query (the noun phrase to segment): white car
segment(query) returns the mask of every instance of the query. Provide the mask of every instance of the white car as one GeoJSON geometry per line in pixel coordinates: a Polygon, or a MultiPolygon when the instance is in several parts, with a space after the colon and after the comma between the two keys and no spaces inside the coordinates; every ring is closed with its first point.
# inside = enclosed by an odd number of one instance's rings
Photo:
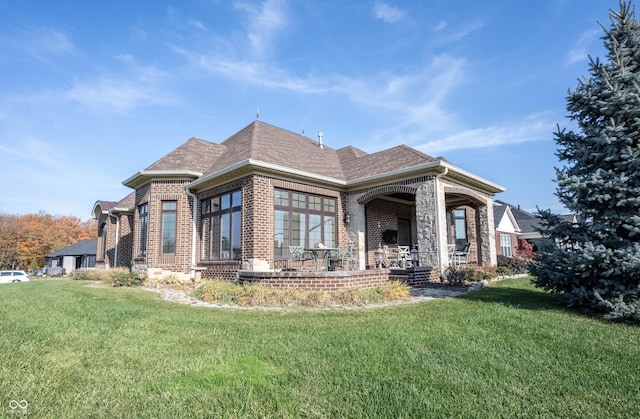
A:
{"type": "Polygon", "coordinates": [[[14,270],[7,270],[5,271],[0,271],[0,283],[23,282],[29,282],[29,277],[24,271],[14,270]]]}

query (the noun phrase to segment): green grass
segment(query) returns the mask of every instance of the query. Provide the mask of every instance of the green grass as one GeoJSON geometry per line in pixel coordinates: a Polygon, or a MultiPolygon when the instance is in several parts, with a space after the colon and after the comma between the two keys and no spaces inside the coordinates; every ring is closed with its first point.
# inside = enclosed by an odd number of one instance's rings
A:
{"type": "Polygon", "coordinates": [[[34,417],[403,417],[640,417],[640,328],[580,316],[555,306],[551,297],[531,287],[527,279],[503,281],[479,292],[460,297],[380,309],[348,310],[235,310],[196,308],[162,301],[157,294],[138,289],[87,287],[84,281],[44,281],[0,286],[0,417],[26,413],[34,417]],[[10,408],[10,401],[28,400],[28,412],[10,408]]]}

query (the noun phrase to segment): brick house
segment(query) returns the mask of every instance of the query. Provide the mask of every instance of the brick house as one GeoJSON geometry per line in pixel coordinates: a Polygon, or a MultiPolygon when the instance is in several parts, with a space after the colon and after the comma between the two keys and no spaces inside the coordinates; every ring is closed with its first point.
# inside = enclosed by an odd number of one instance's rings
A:
{"type": "Polygon", "coordinates": [[[497,262],[492,198],[504,188],[453,165],[443,158],[434,158],[404,144],[371,154],[351,146],[335,149],[313,139],[256,120],[220,144],[192,138],[146,168],[134,174],[122,183],[134,191],[119,202],[96,201],[92,213],[99,225],[96,266],[100,268],[125,267],[155,275],[168,273],[193,277],[200,274],[208,278],[235,279],[239,271],[250,270],[253,265],[276,270],[286,267],[290,259],[289,246],[296,243],[309,248],[321,242],[329,248],[349,244],[354,246],[358,270],[375,267],[375,250],[386,243],[417,247],[420,266],[430,267],[434,276],[448,263],[447,243],[472,243],[470,257],[477,264],[493,265],[497,262]]]}

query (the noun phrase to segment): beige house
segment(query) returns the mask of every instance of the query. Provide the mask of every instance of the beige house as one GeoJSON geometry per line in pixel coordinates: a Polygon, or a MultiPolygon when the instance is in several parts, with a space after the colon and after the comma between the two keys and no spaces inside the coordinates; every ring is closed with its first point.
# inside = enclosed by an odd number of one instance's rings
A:
{"type": "Polygon", "coordinates": [[[291,263],[290,245],[311,249],[321,244],[329,248],[351,245],[356,270],[376,270],[376,250],[385,246],[407,246],[416,249],[420,267],[428,268],[430,277],[436,277],[449,263],[449,249],[471,243],[469,261],[483,265],[493,265],[497,262],[492,198],[504,188],[453,165],[443,158],[434,158],[408,146],[402,145],[370,154],[351,146],[335,149],[323,143],[321,136],[316,140],[256,120],[220,144],[192,138],[146,168],[122,182],[133,191],[120,201],[96,201],[92,214],[100,222],[96,267],[109,268],[121,266],[153,274],[170,273],[192,277],[202,275],[208,278],[236,279],[239,271],[254,270],[286,271],[291,263]]]}

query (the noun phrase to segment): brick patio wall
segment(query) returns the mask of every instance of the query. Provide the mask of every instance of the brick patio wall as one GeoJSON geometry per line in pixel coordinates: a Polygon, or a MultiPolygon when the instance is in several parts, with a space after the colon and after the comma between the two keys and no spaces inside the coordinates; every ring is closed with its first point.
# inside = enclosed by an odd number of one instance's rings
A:
{"type": "Polygon", "coordinates": [[[239,281],[245,283],[259,283],[271,286],[275,288],[290,288],[294,287],[307,290],[337,291],[342,289],[353,288],[373,288],[381,286],[390,281],[390,270],[386,269],[374,269],[376,270],[356,271],[303,272],[272,272],[238,271],[238,277],[239,281]]]}

